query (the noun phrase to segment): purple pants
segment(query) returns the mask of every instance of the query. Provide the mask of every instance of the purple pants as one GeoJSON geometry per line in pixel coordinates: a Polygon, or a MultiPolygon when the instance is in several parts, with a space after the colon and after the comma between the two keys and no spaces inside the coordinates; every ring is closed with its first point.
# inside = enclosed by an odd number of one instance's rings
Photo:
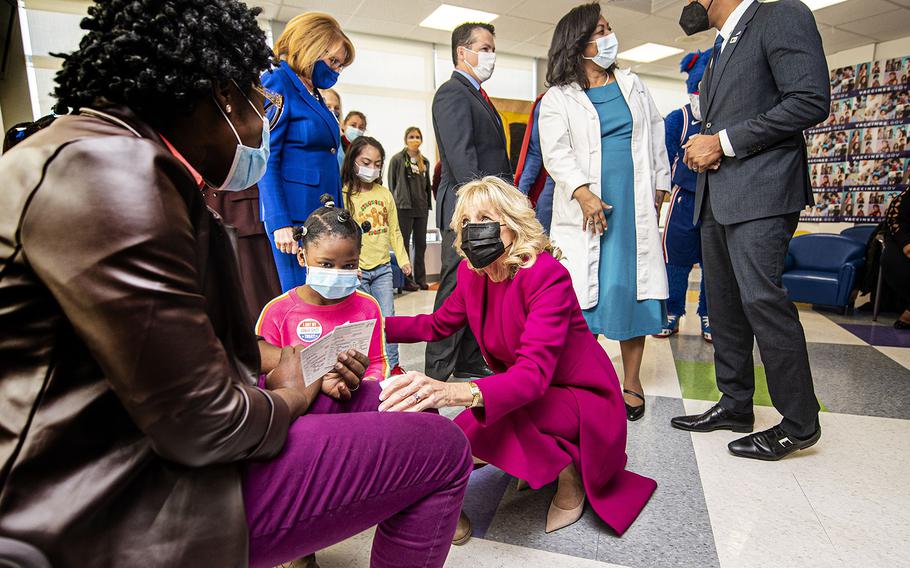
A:
{"type": "Polygon", "coordinates": [[[274,566],[320,550],[378,524],[370,564],[373,568],[427,566],[443,566],[448,554],[472,466],[470,446],[461,430],[446,418],[430,413],[413,414],[377,412],[380,387],[375,381],[364,381],[349,402],[340,402],[320,395],[307,413],[292,424],[284,450],[270,462],[250,462],[243,483],[243,495],[250,532],[250,567],[274,566]]]}
{"type": "Polygon", "coordinates": [[[271,567],[318,551],[378,524],[373,543],[371,562],[373,568],[396,567],[442,567],[449,551],[472,466],[470,447],[462,431],[446,418],[430,413],[377,413],[380,388],[376,382],[365,381],[349,402],[339,402],[321,395],[306,414],[292,424],[284,450],[270,462],[249,462],[242,486],[250,534],[250,567],[271,567]]]}

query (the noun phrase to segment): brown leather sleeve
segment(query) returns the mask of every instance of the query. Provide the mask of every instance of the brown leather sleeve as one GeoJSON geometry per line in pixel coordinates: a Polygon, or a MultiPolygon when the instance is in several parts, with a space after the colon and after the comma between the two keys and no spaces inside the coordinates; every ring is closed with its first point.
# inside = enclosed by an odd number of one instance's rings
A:
{"type": "Polygon", "coordinates": [[[200,294],[195,236],[185,199],[177,189],[191,183],[182,167],[165,150],[146,140],[123,137],[85,139],[66,146],[47,166],[46,174],[22,223],[22,242],[26,260],[51,291],[77,333],[91,351],[113,391],[161,457],[192,466],[274,456],[283,446],[291,420],[284,401],[245,382],[232,367],[204,309],[205,298],[200,294]]]}

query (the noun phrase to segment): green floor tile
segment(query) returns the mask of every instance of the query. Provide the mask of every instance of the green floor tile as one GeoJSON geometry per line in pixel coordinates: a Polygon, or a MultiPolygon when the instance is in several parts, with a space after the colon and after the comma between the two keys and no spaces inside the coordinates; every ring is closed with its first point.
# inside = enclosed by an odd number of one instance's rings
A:
{"type": "MultiPolygon", "coordinates": [[[[721,394],[716,386],[715,368],[713,363],[696,361],[676,360],[675,362],[683,398],[697,400],[716,401],[720,399],[721,394]]],[[[755,366],[755,372],[756,388],[753,400],[754,405],[765,406],[773,406],[769,395],[765,373],[763,366],[755,366]]],[[[822,412],[827,410],[819,400],[822,412]]]]}

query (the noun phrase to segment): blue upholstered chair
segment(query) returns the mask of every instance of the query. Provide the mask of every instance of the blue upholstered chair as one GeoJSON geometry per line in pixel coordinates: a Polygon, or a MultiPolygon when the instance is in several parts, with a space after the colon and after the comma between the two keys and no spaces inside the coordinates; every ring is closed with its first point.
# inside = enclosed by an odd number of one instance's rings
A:
{"type": "Polygon", "coordinates": [[[790,244],[785,271],[781,279],[792,301],[845,308],[850,304],[850,298],[857,272],[864,265],[865,243],[842,235],[826,234],[807,234],[793,238],[790,244]]]}
{"type": "Polygon", "coordinates": [[[872,234],[878,226],[877,224],[862,224],[842,230],[840,235],[847,237],[862,243],[864,246],[867,245],[872,234]]]}

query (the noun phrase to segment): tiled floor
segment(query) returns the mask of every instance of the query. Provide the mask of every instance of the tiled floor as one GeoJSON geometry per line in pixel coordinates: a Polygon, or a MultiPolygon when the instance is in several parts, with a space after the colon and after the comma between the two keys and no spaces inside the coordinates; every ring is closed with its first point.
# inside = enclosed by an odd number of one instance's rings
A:
{"type": "MultiPolygon", "coordinates": [[[[616,537],[589,508],[578,524],[548,535],[543,531],[547,507],[555,487],[517,493],[513,478],[490,466],[474,472],[465,505],[478,536],[464,546],[451,549],[448,567],[667,567],[880,568],[910,567],[910,351],[910,332],[896,333],[889,327],[895,316],[884,313],[876,324],[867,313],[845,316],[799,307],[807,337],[817,396],[825,411],[820,416],[824,436],[817,446],[780,462],[768,463],[735,458],[726,451],[726,443],[738,435],[727,432],[692,434],[671,429],[670,416],[705,411],[719,395],[714,385],[713,348],[701,339],[698,320],[684,317],[680,334],[668,340],[648,339],[641,377],[649,399],[646,418],[629,425],[629,469],[657,479],[658,490],[638,520],[622,538],[616,537]]],[[[368,567],[370,534],[364,533],[317,555],[322,567],[368,567]]],[[[760,355],[755,351],[757,428],[766,428],[781,420],[768,398],[760,355]]],[[[419,292],[395,300],[399,315],[432,311],[433,292],[419,292]]],[[[423,345],[402,345],[402,365],[407,369],[423,369],[423,345]]],[[[618,343],[601,341],[621,375],[618,343]]],[[[694,314],[696,297],[690,292],[690,309],[694,314]]]]}

